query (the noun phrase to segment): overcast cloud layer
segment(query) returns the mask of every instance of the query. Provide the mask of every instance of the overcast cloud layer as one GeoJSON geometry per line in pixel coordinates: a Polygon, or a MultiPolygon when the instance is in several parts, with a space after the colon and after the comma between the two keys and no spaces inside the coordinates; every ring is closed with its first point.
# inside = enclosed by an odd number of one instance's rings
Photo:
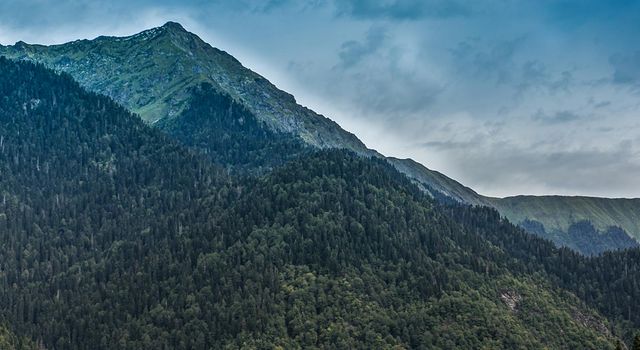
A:
{"type": "Polygon", "coordinates": [[[411,157],[487,195],[558,194],[618,197],[640,197],[640,14],[640,1],[560,0],[491,0],[487,1],[399,0],[144,1],[20,0],[0,1],[0,44],[10,44],[20,40],[32,43],[52,44],[101,35],[128,35],[173,19],[218,48],[228,51],[246,65],[297,97],[299,102],[333,119],[360,137],[367,145],[393,157],[411,157]]]}

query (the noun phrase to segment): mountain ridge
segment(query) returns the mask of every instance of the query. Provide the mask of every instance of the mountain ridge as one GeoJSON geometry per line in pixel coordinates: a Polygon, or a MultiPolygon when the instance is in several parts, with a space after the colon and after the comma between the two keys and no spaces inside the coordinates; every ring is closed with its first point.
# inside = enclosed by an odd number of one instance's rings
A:
{"type": "MultiPolygon", "coordinates": [[[[345,148],[364,156],[385,158],[433,197],[446,198],[469,205],[484,205],[496,208],[507,218],[518,225],[528,218],[542,223],[548,231],[563,231],[548,237],[558,244],[563,243],[555,237],[566,232],[570,224],[556,225],[556,219],[545,210],[536,210],[538,200],[526,197],[515,199],[499,199],[482,196],[470,188],[412,160],[388,157],[368,148],[353,134],[341,128],[337,123],[298,104],[292,95],[279,89],[265,78],[245,67],[231,55],[208,44],[176,22],[168,22],[164,25],[125,37],[102,36],[92,40],[82,40],[52,46],[30,45],[22,42],[12,46],[0,46],[0,53],[15,59],[26,59],[40,62],[55,70],[69,73],[86,88],[107,95],[142,117],[147,123],[167,125],[166,121],[177,119],[188,109],[192,89],[203,83],[209,83],[217,90],[226,94],[246,107],[258,120],[279,133],[287,133],[315,148],[345,148]],[[513,202],[518,202],[518,213],[513,210],[513,202]]],[[[617,216],[612,213],[619,212],[622,218],[618,224],[630,237],[640,238],[640,220],[635,214],[640,208],[639,204],[610,211],[600,208],[594,211],[587,207],[574,206],[572,210],[581,212],[580,218],[592,221],[604,233],[617,216]]],[[[617,206],[603,200],[597,205],[613,207],[617,206]]]]}
{"type": "Polygon", "coordinates": [[[55,70],[69,73],[88,89],[108,95],[150,123],[154,123],[163,118],[178,116],[185,106],[188,88],[206,81],[229,94],[235,99],[240,100],[269,126],[279,131],[296,133],[307,143],[321,148],[345,146],[358,153],[369,153],[368,149],[354,135],[343,130],[333,121],[297,104],[293,95],[278,89],[265,78],[245,67],[231,55],[206,43],[196,35],[187,31],[177,22],[167,22],[167,24],[125,37],[112,37],[102,36],[92,40],[83,40],[51,46],[22,44],[13,47],[12,58],[38,61],[55,70]],[[134,60],[150,62],[139,67],[134,60]],[[127,69],[129,64],[136,69],[127,69]]]}

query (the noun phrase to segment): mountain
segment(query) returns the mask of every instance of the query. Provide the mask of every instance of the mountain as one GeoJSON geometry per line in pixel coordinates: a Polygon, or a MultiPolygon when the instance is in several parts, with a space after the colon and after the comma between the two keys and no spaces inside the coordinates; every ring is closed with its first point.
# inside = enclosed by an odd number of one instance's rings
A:
{"type": "Polygon", "coordinates": [[[28,59],[40,62],[56,70],[70,73],[83,87],[109,96],[151,124],[163,119],[179,116],[188,105],[192,88],[206,82],[237,100],[274,130],[296,134],[306,143],[318,147],[347,147],[353,151],[366,152],[366,147],[353,135],[343,130],[335,123],[297,104],[293,96],[278,89],[266,79],[244,67],[233,57],[225,52],[212,47],[197,36],[188,32],[178,23],[168,22],[164,26],[148,30],[129,37],[99,37],[94,40],[80,40],[65,44],[48,46],[30,45],[20,42],[13,46],[3,47],[0,53],[12,58],[28,59]]]}
{"type": "MultiPolygon", "coordinates": [[[[177,23],[169,22],[163,26],[128,37],[99,37],[93,40],[80,40],[60,45],[44,46],[19,42],[12,46],[0,46],[0,55],[39,62],[57,71],[69,73],[85,88],[109,96],[146,121],[186,144],[210,156],[217,162],[234,171],[261,173],[315,149],[345,148],[365,156],[384,157],[367,147],[354,136],[329,119],[297,104],[293,96],[278,89],[266,79],[246,68],[230,55],[209,45],[177,23]],[[227,148],[236,150],[235,154],[226,153],[227,148]]],[[[566,197],[519,197],[499,199],[485,197],[457,182],[410,159],[385,158],[434,198],[467,204],[492,206],[512,221],[533,233],[552,240],[559,246],[566,246],[589,255],[636,246],[640,237],[639,200],[627,202],[614,199],[577,199],[566,197]],[[585,221],[594,226],[595,230],[579,225],[585,221]]]]}
{"type": "Polygon", "coordinates": [[[16,334],[26,336],[51,349],[90,348],[82,341],[91,338],[94,348],[105,348],[104,343],[119,339],[114,335],[130,313],[141,312],[133,304],[144,302],[131,291],[146,284],[147,293],[151,293],[150,275],[142,275],[140,266],[152,264],[148,251],[177,250],[176,242],[169,246],[168,238],[181,233],[187,207],[193,207],[192,199],[216,193],[206,208],[214,210],[217,197],[222,202],[227,181],[222,170],[182,147],[157,130],[153,129],[106,97],[86,92],[67,75],[60,76],[42,67],[24,63],[17,64],[0,57],[0,171],[0,296],[0,319],[8,323],[16,334]]]}
{"type": "Polygon", "coordinates": [[[511,221],[522,226],[529,231],[550,239],[559,245],[568,247],[589,255],[599,254],[605,251],[637,247],[640,236],[640,199],[617,199],[586,197],[548,196],[517,196],[499,199],[493,198],[487,198],[488,202],[511,221]]]}
{"type": "Polygon", "coordinates": [[[344,149],[308,152],[265,174],[248,177],[230,177],[208,157],[190,149],[148,125],[105,96],[84,91],[68,74],[58,75],[42,66],[0,58],[0,265],[0,318],[11,327],[10,332],[0,328],[0,340],[54,349],[361,348],[586,348],[613,349],[620,338],[629,341],[634,328],[640,327],[640,306],[631,301],[640,298],[640,250],[606,254],[597,258],[586,258],[519,230],[489,208],[438,204],[387,162],[376,157],[362,157],[344,149]]]}
{"type": "MultiPolygon", "coordinates": [[[[42,63],[55,70],[69,73],[85,88],[109,96],[151,124],[156,125],[172,134],[179,134],[183,141],[213,153],[218,145],[208,146],[210,141],[182,131],[182,124],[193,124],[183,120],[183,114],[191,109],[199,108],[193,99],[204,99],[202,86],[203,82],[211,87],[204,89],[208,95],[217,94],[243,108],[245,116],[257,121],[252,124],[266,125],[270,134],[286,134],[287,138],[314,148],[345,148],[360,154],[382,156],[368,148],[352,134],[345,131],[334,122],[296,103],[293,96],[278,89],[266,79],[244,67],[235,58],[223,51],[212,47],[197,36],[187,31],[178,23],[169,22],[160,27],[151,29],[129,37],[99,37],[93,40],[80,40],[60,45],[44,46],[19,42],[12,46],[0,46],[0,54],[13,59],[30,60],[42,63]]],[[[447,195],[460,194],[455,199],[467,199],[465,191],[449,191],[451,185],[462,186],[409,160],[388,159],[400,169],[410,169],[417,182],[428,184],[438,191],[444,191],[447,195]]],[[[214,132],[213,128],[200,128],[201,133],[214,132]]],[[[263,158],[255,163],[268,164],[263,158]]]]}

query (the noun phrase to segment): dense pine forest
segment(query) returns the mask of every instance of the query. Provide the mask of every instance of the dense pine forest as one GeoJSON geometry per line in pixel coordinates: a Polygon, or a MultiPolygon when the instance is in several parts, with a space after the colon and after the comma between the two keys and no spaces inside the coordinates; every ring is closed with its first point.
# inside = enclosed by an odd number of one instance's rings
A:
{"type": "Polygon", "coordinates": [[[203,83],[191,89],[190,97],[187,103],[187,108],[177,117],[162,119],[154,125],[184,144],[210,157],[211,160],[237,174],[254,173],[261,173],[296,157],[311,151],[297,136],[278,132],[272,131],[251,112],[247,108],[235,101],[229,96],[218,91],[209,83],[203,83]]]}
{"type": "Polygon", "coordinates": [[[40,66],[0,58],[0,321],[0,341],[17,348],[80,349],[351,348],[493,348],[614,349],[620,339],[630,344],[640,324],[640,251],[635,249],[588,258],[531,235],[505,221],[494,209],[439,203],[425,194],[383,159],[361,157],[344,150],[309,151],[292,140],[259,141],[263,135],[242,133],[253,130],[257,122],[225,96],[215,94],[202,85],[201,104],[192,105],[192,116],[227,130],[214,137],[177,135],[178,142],[150,127],[106,97],[86,92],[66,74],[59,75],[40,66]],[[260,168],[253,176],[233,177],[226,169],[243,170],[260,168]]]}

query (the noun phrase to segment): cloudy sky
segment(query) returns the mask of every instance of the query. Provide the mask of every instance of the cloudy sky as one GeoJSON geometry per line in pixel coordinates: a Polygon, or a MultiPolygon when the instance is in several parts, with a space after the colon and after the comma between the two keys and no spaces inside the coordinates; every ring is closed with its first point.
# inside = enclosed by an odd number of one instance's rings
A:
{"type": "Polygon", "coordinates": [[[561,194],[640,198],[640,1],[626,0],[474,0],[307,0],[161,1],[5,0],[0,1],[0,44],[12,44],[17,41],[49,44],[102,35],[128,35],[173,19],[214,46],[225,50],[281,88],[294,94],[299,102],[337,121],[346,129],[355,133],[369,146],[387,155],[418,160],[431,169],[436,169],[486,195],[501,196],[520,194],[561,194]]]}

